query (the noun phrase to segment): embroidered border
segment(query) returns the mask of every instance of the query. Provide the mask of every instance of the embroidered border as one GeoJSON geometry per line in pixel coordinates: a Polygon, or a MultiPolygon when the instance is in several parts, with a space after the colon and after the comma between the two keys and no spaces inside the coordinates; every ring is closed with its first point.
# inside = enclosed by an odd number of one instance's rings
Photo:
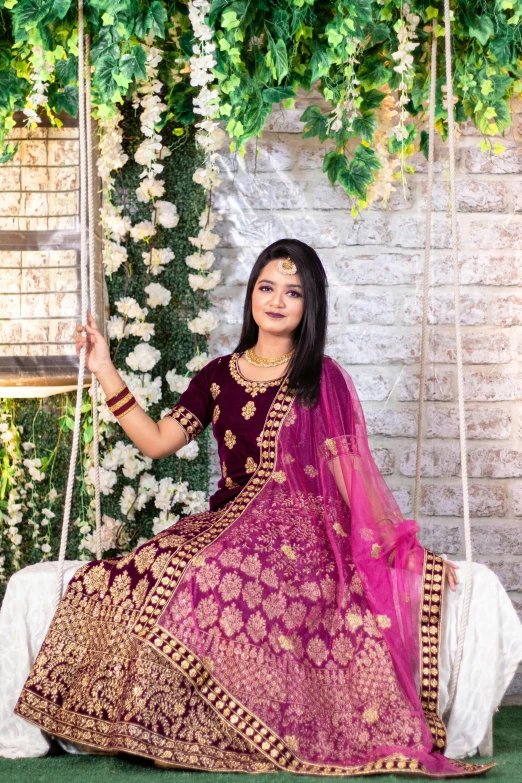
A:
{"type": "Polygon", "coordinates": [[[263,381],[251,381],[243,377],[239,370],[238,363],[239,353],[233,353],[229,361],[229,366],[230,372],[233,378],[237,383],[245,388],[247,393],[254,397],[259,393],[265,392],[268,387],[276,386],[280,384],[284,376],[278,378],[273,380],[263,381]]]}
{"type": "Polygon", "coordinates": [[[356,437],[349,434],[326,439],[318,448],[318,452],[321,457],[327,461],[339,455],[347,454],[354,455],[358,455],[359,453],[357,447],[356,437]]]}
{"type": "Polygon", "coordinates": [[[182,405],[178,403],[162,418],[172,418],[181,426],[185,433],[187,443],[193,440],[199,436],[203,430],[203,426],[197,417],[192,412],[182,405]]]}
{"type": "Polygon", "coordinates": [[[441,636],[442,604],[444,585],[444,559],[425,549],[422,586],[422,599],[420,623],[420,673],[421,677],[420,696],[425,719],[431,731],[435,748],[439,752],[443,752],[447,743],[447,733],[446,728],[439,714],[439,656],[441,636]]]}

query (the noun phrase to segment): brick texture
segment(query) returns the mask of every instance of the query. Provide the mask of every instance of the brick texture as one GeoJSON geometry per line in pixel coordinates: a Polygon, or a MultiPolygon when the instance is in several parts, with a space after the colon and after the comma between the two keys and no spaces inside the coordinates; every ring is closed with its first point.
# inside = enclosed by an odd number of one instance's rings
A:
{"type": "MultiPolygon", "coordinates": [[[[409,177],[406,199],[399,184],[386,209],[377,204],[354,220],[350,213],[352,201],[340,187],[331,187],[322,171],[322,158],[329,148],[313,139],[302,140],[299,117],[309,101],[320,102],[316,97],[299,97],[296,110],[274,113],[258,145],[261,151],[254,165],[253,144],[243,159],[224,152],[221,159],[223,186],[216,191],[216,207],[223,210],[218,251],[224,282],[212,295],[223,320],[213,336],[214,352],[233,350],[238,335],[243,295],[250,268],[262,247],[279,238],[293,236],[313,245],[323,261],[330,283],[329,353],[350,371],[363,402],[373,454],[404,514],[412,513],[419,382],[420,330],[427,163],[419,153],[413,157],[416,172],[409,177]]],[[[520,257],[522,245],[522,115],[517,115],[503,155],[483,154],[479,148],[480,136],[466,126],[459,139],[457,154],[457,191],[463,351],[465,364],[466,429],[469,440],[470,499],[475,559],[485,563],[497,573],[519,610],[522,605],[522,379],[518,363],[522,358],[522,263],[520,257]]],[[[425,546],[463,558],[462,501],[458,432],[456,358],[454,327],[453,281],[447,196],[448,159],[444,145],[437,139],[432,234],[429,359],[422,462],[421,539],[425,546]]],[[[522,674],[511,686],[510,695],[522,698],[522,674]]]]}

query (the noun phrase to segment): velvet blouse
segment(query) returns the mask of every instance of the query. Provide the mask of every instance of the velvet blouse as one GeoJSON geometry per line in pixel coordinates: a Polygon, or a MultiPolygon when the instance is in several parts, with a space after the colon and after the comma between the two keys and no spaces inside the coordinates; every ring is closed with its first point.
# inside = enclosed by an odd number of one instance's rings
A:
{"type": "Polygon", "coordinates": [[[178,402],[166,416],[172,418],[183,428],[188,442],[196,438],[211,422],[214,436],[217,442],[221,473],[217,491],[209,498],[210,510],[215,510],[235,496],[247,482],[258,466],[260,455],[260,438],[270,406],[282,382],[283,377],[270,381],[251,381],[243,376],[238,366],[239,352],[220,357],[210,362],[192,378],[188,387],[182,394],[178,402]]]}

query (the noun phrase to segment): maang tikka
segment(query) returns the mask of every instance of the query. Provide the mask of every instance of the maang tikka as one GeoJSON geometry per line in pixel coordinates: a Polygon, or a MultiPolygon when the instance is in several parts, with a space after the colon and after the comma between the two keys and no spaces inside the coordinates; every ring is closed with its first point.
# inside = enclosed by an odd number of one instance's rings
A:
{"type": "Polygon", "coordinates": [[[278,265],[278,271],[283,274],[290,275],[297,273],[297,268],[295,264],[290,257],[286,257],[279,260],[278,265]]]}

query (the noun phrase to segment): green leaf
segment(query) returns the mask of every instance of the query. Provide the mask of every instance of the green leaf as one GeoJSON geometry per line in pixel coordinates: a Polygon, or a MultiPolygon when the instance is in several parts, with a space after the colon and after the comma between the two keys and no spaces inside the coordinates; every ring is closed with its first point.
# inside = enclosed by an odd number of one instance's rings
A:
{"type": "Polygon", "coordinates": [[[421,132],[419,145],[419,149],[426,159],[427,160],[429,156],[429,134],[426,130],[422,130],[421,132]]]}
{"type": "Polygon", "coordinates": [[[354,158],[346,170],[341,172],[339,176],[339,181],[350,196],[355,196],[358,198],[365,199],[368,185],[372,183],[373,179],[372,170],[362,161],[354,158]]]}
{"type": "Polygon", "coordinates": [[[76,117],[78,113],[78,89],[76,85],[68,85],[61,91],[57,91],[54,100],[54,108],[59,115],[62,111],[73,117],[76,117]]]}
{"type": "Polygon", "coordinates": [[[356,159],[360,161],[371,170],[376,170],[382,168],[382,164],[375,153],[372,149],[360,143],[354,152],[354,160],[356,159]]]}
{"type": "Polygon", "coordinates": [[[484,47],[488,40],[494,36],[495,31],[493,22],[491,18],[482,13],[479,15],[474,15],[469,24],[469,36],[476,38],[484,47]]]}
{"type": "Polygon", "coordinates": [[[144,25],[146,31],[149,35],[164,38],[165,23],[168,19],[168,16],[163,4],[160,0],[154,0],[150,5],[146,13],[144,25]]]}
{"type": "Polygon", "coordinates": [[[287,86],[283,87],[278,85],[277,87],[265,88],[262,93],[264,103],[277,103],[289,98],[295,98],[295,91],[293,87],[287,86]]]}
{"type": "Polygon", "coordinates": [[[269,40],[269,49],[274,65],[278,84],[288,74],[288,61],[286,43],[282,39],[278,39],[275,45],[271,37],[269,40]]]}
{"type": "Polygon", "coordinates": [[[313,83],[318,79],[328,74],[331,63],[330,57],[328,55],[328,49],[323,46],[317,46],[314,51],[310,60],[311,76],[311,82],[313,83]]]}
{"type": "Polygon", "coordinates": [[[360,116],[355,119],[353,123],[353,129],[354,133],[366,141],[371,142],[373,138],[374,132],[377,126],[377,120],[375,116],[372,112],[363,112],[360,116]]]}
{"type": "Polygon", "coordinates": [[[338,180],[339,174],[347,168],[348,164],[345,155],[334,151],[331,151],[325,155],[322,171],[327,174],[329,180],[332,185],[338,180]]]}
{"type": "Polygon", "coordinates": [[[146,57],[146,53],[141,45],[136,45],[132,47],[131,53],[123,55],[120,61],[119,65],[121,73],[130,80],[134,78],[139,79],[146,79],[146,71],[145,67],[146,57]]]}
{"type": "Polygon", "coordinates": [[[117,84],[113,75],[118,73],[118,62],[112,53],[106,53],[96,65],[94,76],[96,84],[100,90],[104,102],[110,102],[113,95],[117,88],[117,84]]]}
{"type": "Polygon", "coordinates": [[[392,71],[385,67],[384,60],[379,56],[375,56],[364,59],[356,74],[362,86],[365,90],[369,90],[379,88],[388,82],[392,75],[392,71]]]}
{"type": "Polygon", "coordinates": [[[322,143],[327,137],[327,131],[326,118],[322,114],[320,107],[316,105],[309,105],[301,116],[300,121],[306,123],[302,133],[302,138],[307,138],[317,136],[322,143]]]}
{"type": "Polygon", "coordinates": [[[438,17],[439,12],[437,8],[430,6],[429,5],[426,9],[426,18],[428,21],[434,18],[438,17]]]}
{"type": "Polygon", "coordinates": [[[85,429],[83,433],[83,440],[84,444],[88,444],[92,441],[93,437],[93,427],[94,426],[90,425],[85,428],[85,429]]]}
{"type": "Polygon", "coordinates": [[[228,11],[223,13],[221,17],[221,26],[226,30],[230,30],[235,28],[239,26],[240,22],[235,11],[228,11]]]}
{"type": "Polygon", "coordinates": [[[362,93],[361,92],[362,102],[360,107],[361,111],[365,111],[373,109],[379,107],[385,97],[384,93],[378,90],[370,90],[362,93]]]}

